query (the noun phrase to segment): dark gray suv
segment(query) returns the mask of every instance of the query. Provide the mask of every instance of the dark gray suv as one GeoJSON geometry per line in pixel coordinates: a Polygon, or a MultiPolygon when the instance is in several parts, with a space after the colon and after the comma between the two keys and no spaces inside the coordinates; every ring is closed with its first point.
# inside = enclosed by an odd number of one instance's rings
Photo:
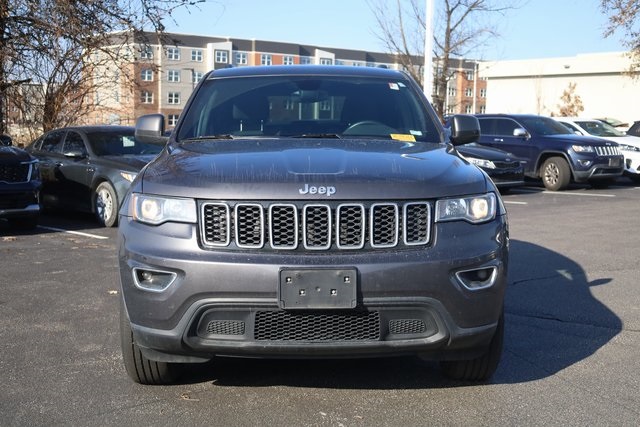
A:
{"type": "Polygon", "coordinates": [[[481,128],[480,144],[510,152],[523,161],[525,175],[530,178],[540,179],[548,190],[557,191],[566,189],[571,182],[588,183],[595,187],[605,187],[623,174],[624,168],[624,158],[618,148],[618,144],[601,138],[578,135],[559,122],[549,117],[525,114],[477,114],[481,128]]]}
{"type": "MultiPolygon", "coordinates": [[[[508,231],[506,214],[497,189],[485,173],[459,156],[454,147],[477,139],[480,130],[476,117],[454,116],[449,140],[419,86],[403,72],[375,68],[298,66],[219,69],[206,75],[194,92],[161,154],[138,174],[120,212],[119,257],[122,292],[121,331],[124,363],[132,380],[149,385],[173,382],[182,364],[210,361],[214,356],[319,358],[411,355],[440,360],[445,374],[457,379],[484,380],[492,375],[499,363],[503,337],[503,303],[507,277],[508,231]]],[[[163,141],[164,121],[160,114],[139,118],[135,136],[152,141],[163,141]]]]}

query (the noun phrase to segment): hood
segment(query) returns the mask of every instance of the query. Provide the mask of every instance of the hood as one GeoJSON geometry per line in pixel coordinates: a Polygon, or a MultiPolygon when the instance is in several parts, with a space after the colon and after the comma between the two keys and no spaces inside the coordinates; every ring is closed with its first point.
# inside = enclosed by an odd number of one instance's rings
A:
{"type": "Polygon", "coordinates": [[[147,154],[143,155],[116,155],[100,156],[99,158],[104,162],[116,168],[120,168],[125,170],[129,170],[139,172],[143,167],[157,156],[156,154],[150,155],[147,154]]]}
{"type": "Polygon", "coordinates": [[[571,134],[556,134],[552,135],[540,135],[535,138],[543,138],[552,141],[565,142],[567,141],[573,144],[581,145],[604,146],[610,146],[615,144],[603,138],[583,135],[571,134]]]}
{"type": "Polygon", "coordinates": [[[450,146],[439,144],[419,144],[386,140],[304,139],[252,139],[173,144],[145,169],[142,181],[138,181],[136,191],[159,194],[200,198],[225,199],[359,199],[428,198],[486,192],[488,185],[482,173],[458,157],[450,146]]]}
{"type": "Polygon", "coordinates": [[[512,154],[505,151],[472,143],[456,147],[456,150],[464,156],[487,160],[508,162],[518,160],[517,157],[512,154]]]}
{"type": "Polygon", "coordinates": [[[31,155],[24,150],[13,146],[0,146],[0,164],[12,164],[33,161],[34,159],[31,155]]]}

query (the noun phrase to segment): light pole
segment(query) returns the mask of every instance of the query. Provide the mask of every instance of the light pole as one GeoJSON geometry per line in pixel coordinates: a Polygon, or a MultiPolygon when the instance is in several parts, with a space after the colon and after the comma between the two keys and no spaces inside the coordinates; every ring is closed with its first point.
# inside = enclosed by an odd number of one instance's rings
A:
{"type": "Polygon", "coordinates": [[[434,9],[433,0],[426,0],[425,7],[426,18],[425,19],[425,42],[424,51],[423,90],[429,102],[432,102],[433,86],[433,66],[432,62],[433,58],[433,19],[434,9]]]}

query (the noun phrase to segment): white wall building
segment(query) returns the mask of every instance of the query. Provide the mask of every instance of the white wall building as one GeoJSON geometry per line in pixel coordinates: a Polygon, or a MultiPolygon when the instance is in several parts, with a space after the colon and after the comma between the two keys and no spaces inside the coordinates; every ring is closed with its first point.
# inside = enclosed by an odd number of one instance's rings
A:
{"type": "Polygon", "coordinates": [[[574,94],[580,96],[584,109],[580,116],[592,118],[612,117],[631,124],[636,120],[640,120],[640,76],[630,77],[628,73],[632,60],[625,53],[599,53],[579,55],[572,57],[483,62],[480,67],[480,77],[487,79],[486,113],[526,113],[550,116],[557,115],[562,103],[560,98],[570,84],[576,84],[574,94]]]}

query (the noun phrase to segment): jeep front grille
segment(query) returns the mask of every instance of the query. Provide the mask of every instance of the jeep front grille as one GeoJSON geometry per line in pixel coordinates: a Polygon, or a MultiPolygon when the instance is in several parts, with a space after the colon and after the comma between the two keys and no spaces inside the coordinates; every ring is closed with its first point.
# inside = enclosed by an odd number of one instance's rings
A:
{"type": "Polygon", "coordinates": [[[595,150],[598,156],[611,156],[620,155],[620,152],[617,146],[594,146],[595,150]]]}
{"type": "Polygon", "coordinates": [[[0,164],[0,182],[13,183],[22,183],[27,182],[30,180],[32,164],[28,163],[22,163],[20,164],[12,164],[4,165],[0,164]]]}
{"type": "Polygon", "coordinates": [[[230,249],[255,249],[324,251],[332,249],[345,250],[394,248],[429,244],[431,232],[431,203],[424,201],[401,203],[394,202],[356,203],[300,203],[288,202],[232,203],[212,201],[205,201],[200,204],[200,236],[204,247],[222,247],[230,249]]]}

